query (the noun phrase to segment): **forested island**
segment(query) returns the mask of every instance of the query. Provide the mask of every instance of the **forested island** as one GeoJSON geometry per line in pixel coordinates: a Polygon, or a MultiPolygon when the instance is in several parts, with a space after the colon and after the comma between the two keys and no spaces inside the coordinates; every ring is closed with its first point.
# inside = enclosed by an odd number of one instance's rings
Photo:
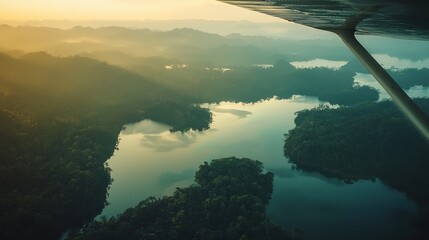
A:
{"type": "MultiPolygon", "coordinates": [[[[416,223],[423,232],[424,237],[429,235],[429,181],[427,175],[429,167],[429,144],[393,104],[390,100],[377,103],[368,103],[347,107],[333,109],[325,106],[310,110],[298,111],[295,121],[296,127],[287,133],[284,148],[284,152],[291,162],[295,163],[297,168],[310,171],[317,171],[331,177],[336,177],[351,183],[360,179],[367,179],[378,178],[388,185],[405,193],[421,207],[421,215],[416,223]]],[[[429,99],[415,99],[416,103],[429,115],[429,99]]]]}
{"type": "Polygon", "coordinates": [[[274,224],[267,218],[265,209],[269,202],[273,189],[273,173],[264,171],[261,162],[244,158],[240,159],[233,157],[217,159],[199,166],[198,170],[195,174],[195,184],[185,188],[177,188],[173,195],[160,198],[151,197],[141,202],[137,206],[128,209],[123,213],[109,219],[104,218],[88,224],[80,231],[70,235],[71,239],[79,240],[138,239],[152,240],[175,239],[212,239],[239,240],[252,239],[257,240],[270,239],[291,239],[284,230],[274,224]]]}

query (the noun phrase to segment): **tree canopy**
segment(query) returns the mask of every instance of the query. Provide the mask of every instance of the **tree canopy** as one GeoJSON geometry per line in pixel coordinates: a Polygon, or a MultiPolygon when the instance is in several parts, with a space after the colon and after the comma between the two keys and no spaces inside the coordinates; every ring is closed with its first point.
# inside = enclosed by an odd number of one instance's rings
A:
{"type": "MultiPolygon", "coordinates": [[[[429,180],[427,173],[429,166],[429,144],[390,101],[384,101],[377,103],[369,103],[334,109],[322,106],[315,109],[298,112],[295,121],[296,127],[290,130],[285,139],[284,152],[291,162],[295,163],[297,167],[302,169],[321,172],[328,176],[340,178],[350,183],[363,178],[377,178],[392,187],[404,192],[421,207],[422,215],[418,222],[426,233],[429,228],[429,180]]],[[[415,99],[416,103],[429,115],[429,99],[415,99]]]]}
{"type": "Polygon", "coordinates": [[[211,114],[208,110],[194,105],[183,97],[138,75],[130,73],[120,68],[88,58],[76,57],[58,58],[45,53],[34,53],[15,58],[0,54],[0,101],[0,180],[3,184],[0,190],[0,239],[58,239],[65,230],[74,227],[79,227],[99,214],[105,205],[108,188],[111,182],[110,169],[104,162],[114,153],[120,131],[124,124],[148,118],[152,118],[170,124],[175,132],[190,129],[202,130],[208,128],[212,118],[211,114]]]}
{"type": "Polygon", "coordinates": [[[231,157],[213,160],[209,163],[205,162],[195,174],[195,184],[185,188],[178,188],[172,196],[168,196],[158,199],[151,197],[139,203],[136,207],[130,208],[118,216],[108,219],[104,218],[99,221],[95,221],[87,225],[76,235],[71,238],[78,240],[89,239],[168,239],[223,239],[227,240],[248,239],[289,239],[283,230],[272,223],[266,216],[265,209],[270,199],[273,188],[273,174],[269,172],[264,173],[262,163],[254,160],[231,157]]]}

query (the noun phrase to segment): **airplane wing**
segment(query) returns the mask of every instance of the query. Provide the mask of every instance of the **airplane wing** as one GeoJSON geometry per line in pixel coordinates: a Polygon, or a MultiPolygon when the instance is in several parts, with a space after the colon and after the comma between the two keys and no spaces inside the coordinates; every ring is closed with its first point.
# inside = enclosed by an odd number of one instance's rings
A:
{"type": "Polygon", "coordinates": [[[369,71],[392,98],[401,111],[405,114],[425,138],[429,141],[429,118],[412,100],[386,71],[356,39],[354,34],[376,35],[429,40],[429,14],[427,13],[428,5],[427,1],[411,0],[217,0],[223,2],[239,6],[297,23],[311,27],[332,32],[338,35],[348,47],[369,71]]]}
{"type": "Polygon", "coordinates": [[[426,1],[412,0],[272,0],[268,1],[262,0],[219,0],[219,1],[239,6],[297,23],[323,30],[342,29],[355,29],[357,34],[380,35],[429,40],[429,15],[427,10],[429,5],[426,1]]]}

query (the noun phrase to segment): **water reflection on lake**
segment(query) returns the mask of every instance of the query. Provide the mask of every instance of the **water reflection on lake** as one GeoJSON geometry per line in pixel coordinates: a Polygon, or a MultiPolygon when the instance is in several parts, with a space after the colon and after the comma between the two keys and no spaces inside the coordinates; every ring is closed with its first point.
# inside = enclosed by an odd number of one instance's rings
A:
{"type": "Polygon", "coordinates": [[[172,193],[176,188],[191,185],[196,168],[205,161],[232,156],[256,159],[264,163],[265,168],[273,172],[275,176],[273,197],[267,212],[278,224],[290,229],[295,226],[303,228],[305,239],[386,239],[402,238],[409,230],[409,217],[415,213],[416,206],[407,199],[405,195],[386,186],[379,181],[363,181],[350,185],[334,179],[329,179],[318,174],[293,170],[291,165],[283,155],[284,134],[294,126],[293,120],[295,111],[316,107],[320,103],[316,98],[296,97],[290,100],[270,100],[252,104],[231,103],[225,102],[215,105],[206,105],[213,111],[214,119],[210,130],[202,132],[170,133],[169,126],[145,120],[139,123],[127,125],[125,130],[121,132],[119,148],[108,162],[113,171],[111,175],[114,179],[108,200],[111,204],[104,210],[103,215],[112,216],[150,196],[158,197],[172,193]]]}
{"type": "Polygon", "coordinates": [[[291,65],[298,69],[307,68],[315,68],[319,67],[333,69],[333,70],[337,70],[339,69],[346,64],[347,64],[347,61],[337,61],[322,59],[317,58],[307,61],[298,61],[290,62],[291,65]]]}
{"type": "MultiPolygon", "coordinates": [[[[391,99],[391,98],[385,90],[375,79],[371,74],[357,73],[355,74],[354,81],[355,83],[362,86],[369,86],[374,88],[378,90],[379,92],[379,101],[386,99],[391,99]]],[[[429,87],[417,86],[415,86],[405,91],[409,96],[413,98],[424,97],[429,97],[429,87]]]]}
{"type": "Polygon", "coordinates": [[[417,60],[406,59],[402,58],[395,57],[385,54],[374,54],[373,56],[384,68],[389,69],[395,70],[414,69],[418,69],[429,68],[429,58],[417,60]]]}

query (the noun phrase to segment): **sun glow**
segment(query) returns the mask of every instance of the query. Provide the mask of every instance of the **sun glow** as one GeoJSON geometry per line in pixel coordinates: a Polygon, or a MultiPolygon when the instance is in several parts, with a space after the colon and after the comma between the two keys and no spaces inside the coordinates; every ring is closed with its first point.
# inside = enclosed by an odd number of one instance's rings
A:
{"type": "Polygon", "coordinates": [[[156,20],[179,19],[198,19],[221,20],[242,20],[251,19],[252,21],[265,22],[281,21],[282,20],[259,13],[233,6],[213,0],[140,0],[72,0],[44,0],[40,1],[28,0],[9,1],[5,0],[0,0],[0,15],[2,19],[13,20],[33,20],[37,19],[41,20],[52,19],[83,20],[143,20],[152,19],[156,20]]]}

